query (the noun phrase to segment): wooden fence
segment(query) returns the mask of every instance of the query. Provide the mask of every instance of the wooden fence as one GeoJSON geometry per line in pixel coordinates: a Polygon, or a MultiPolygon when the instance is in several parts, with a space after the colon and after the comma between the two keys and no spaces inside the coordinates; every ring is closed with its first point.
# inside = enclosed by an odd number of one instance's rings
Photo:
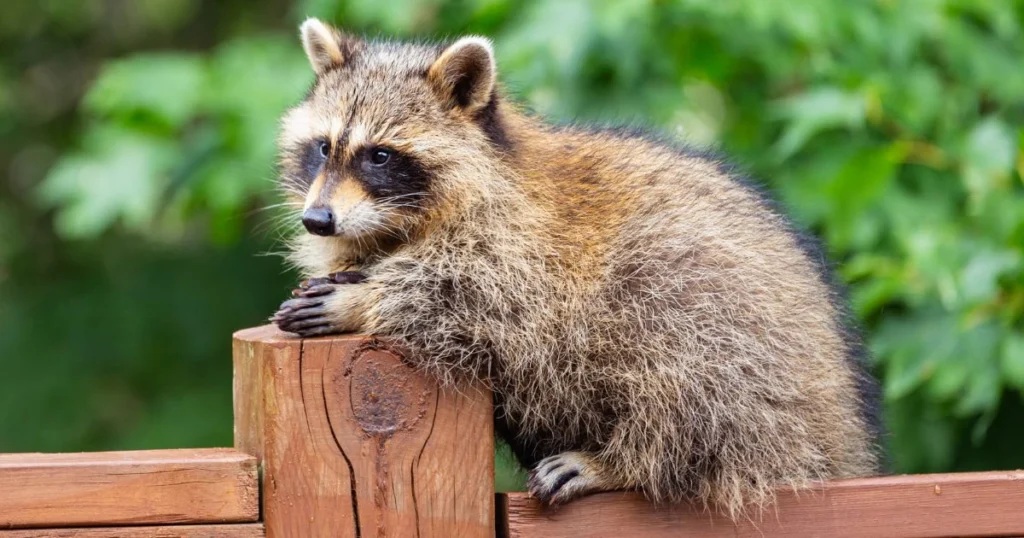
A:
{"type": "Polygon", "coordinates": [[[660,537],[871,537],[1024,536],[1024,471],[886,477],[838,481],[798,494],[781,492],[776,505],[757,517],[737,523],[687,506],[654,507],[634,493],[616,492],[590,496],[556,509],[544,509],[523,493],[494,494],[492,396],[485,390],[442,391],[404,365],[400,351],[375,338],[352,336],[298,340],[266,326],[237,332],[234,341],[235,448],[170,450],[76,454],[0,454],[0,538],[59,537],[109,538],[398,537],[516,537],[521,538],[660,537]]]}

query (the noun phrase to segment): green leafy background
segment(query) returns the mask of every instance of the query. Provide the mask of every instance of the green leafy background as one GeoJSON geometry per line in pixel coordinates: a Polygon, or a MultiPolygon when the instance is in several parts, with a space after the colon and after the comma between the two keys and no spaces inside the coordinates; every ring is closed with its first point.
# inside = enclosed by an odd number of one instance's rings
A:
{"type": "MultiPolygon", "coordinates": [[[[295,282],[279,259],[281,225],[273,209],[273,143],[279,114],[302,96],[312,79],[296,37],[296,25],[308,14],[323,17],[359,33],[435,38],[475,32],[493,37],[505,86],[525,105],[552,118],[652,125],[684,140],[721,147],[775,192],[798,221],[824,238],[869,337],[875,372],[883,381],[892,464],[900,473],[1024,467],[1024,191],[1024,3],[1010,0],[786,0],[528,0],[283,0],[202,2],[198,0],[74,1],[6,0],[0,20],[0,349],[0,451],[53,451],[230,445],[231,441],[230,332],[262,322],[295,282]]],[[[498,485],[516,488],[518,479],[503,462],[498,485]]]]}

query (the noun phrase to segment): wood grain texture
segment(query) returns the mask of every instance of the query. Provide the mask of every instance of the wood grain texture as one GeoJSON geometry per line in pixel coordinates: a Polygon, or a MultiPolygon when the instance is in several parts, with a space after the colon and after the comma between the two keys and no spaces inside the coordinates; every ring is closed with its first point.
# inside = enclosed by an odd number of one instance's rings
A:
{"type": "Polygon", "coordinates": [[[897,476],[836,481],[816,490],[795,495],[791,492],[780,493],[777,504],[759,517],[735,524],[722,517],[699,512],[689,507],[654,507],[637,494],[613,492],[590,496],[556,509],[543,509],[524,493],[499,494],[500,511],[507,511],[507,528],[501,530],[511,538],[591,538],[613,536],[710,538],[735,537],[766,538],[792,537],[853,538],[933,538],[955,536],[971,537],[1024,535],[1024,471],[897,476]]]}
{"type": "Polygon", "coordinates": [[[263,524],[253,523],[252,524],[200,525],[148,526],[124,527],[69,528],[61,529],[0,530],[0,538],[261,538],[265,536],[263,524]]]}
{"type": "Polygon", "coordinates": [[[53,454],[0,454],[0,528],[199,523],[253,522],[258,520],[258,483],[255,457],[231,449],[183,449],[171,450],[53,454]]]}
{"type": "Polygon", "coordinates": [[[494,537],[493,454],[493,405],[490,393],[484,389],[442,390],[401,362],[400,353],[380,340],[363,336],[346,336],[299,340],[268,326],[237,332],[234,341],[236,447],[261,458],[264,484],[263,517],[269,537],[479,537],[494,537]]]}

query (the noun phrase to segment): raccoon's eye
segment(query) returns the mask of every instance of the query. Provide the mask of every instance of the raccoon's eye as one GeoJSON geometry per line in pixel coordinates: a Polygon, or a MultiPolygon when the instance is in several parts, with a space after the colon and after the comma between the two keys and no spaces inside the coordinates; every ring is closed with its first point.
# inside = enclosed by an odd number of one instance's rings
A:
{"type": "Polygon", "coordinates": [[[386,164],[390,160],[391,156],[391,152],[387,150],[379,148],[371,149],[369,158],[371,163],[376,166],[380,166],[386,164]]]}
{"type": "Polygon", "coordinates": [[[320,155],[324,158],[328,158],[330,151],[330,141],[320,141],[319,144],[319,149],[320,155]]]}

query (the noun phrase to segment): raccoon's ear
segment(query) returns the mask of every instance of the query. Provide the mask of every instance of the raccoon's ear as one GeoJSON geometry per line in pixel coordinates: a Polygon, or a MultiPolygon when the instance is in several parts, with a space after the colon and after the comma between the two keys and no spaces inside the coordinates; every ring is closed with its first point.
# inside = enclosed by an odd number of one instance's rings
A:
{"type": "Polygon", "coordinates": [[[329,70],[342,67],[359,45],[358,39],[345,34],[315,18],[308,18],[300,27],[302,43],[308,58],[316,74],[321,75],[329,70]]]}
{"type": "Polygon", "coordinates": [[[427,78],[441,99],[453,107],[459,107],[467,111],[472,112],[488,104],[491,98],[496,78],[496,68],[492,46],[488,39],[476,36],[468,36],[460,39],[445,49],[429,68],[427,78]]]}

